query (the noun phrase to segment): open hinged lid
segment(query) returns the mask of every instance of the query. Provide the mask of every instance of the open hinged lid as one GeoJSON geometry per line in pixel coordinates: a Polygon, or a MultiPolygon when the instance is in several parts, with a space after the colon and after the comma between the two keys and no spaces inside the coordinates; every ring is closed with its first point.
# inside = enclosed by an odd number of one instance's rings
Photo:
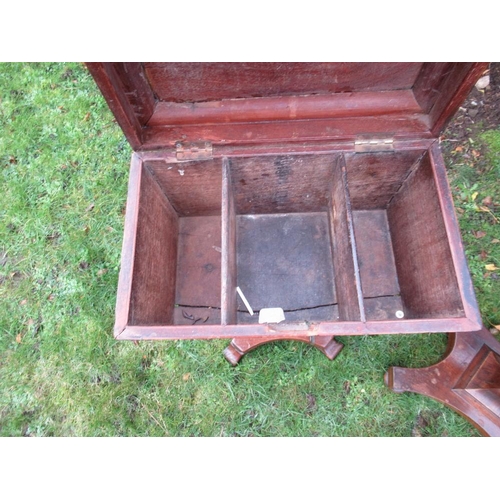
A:
{"type": "Polygon", "coordinates": [[[487,67],[487,63],[86,63],[134,150],[148,150],[176,147],[182,150],[202,142],[201,150],[216,144],[232,145],[323,141],[346,141],[352,143],[360,137],[372,135],[396,140],[429,139],[439,135],[482,73],[487,67]]]}

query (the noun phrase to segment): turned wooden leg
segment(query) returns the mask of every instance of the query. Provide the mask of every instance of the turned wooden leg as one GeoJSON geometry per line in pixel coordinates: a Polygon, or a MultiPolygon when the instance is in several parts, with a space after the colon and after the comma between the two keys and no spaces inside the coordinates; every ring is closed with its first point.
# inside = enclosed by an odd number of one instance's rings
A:
{"type": "Polygon", "coordinates": [[[391,367],[385,375],[385,384],[395,392],[415,392],[436,399],[461,414],[473,424],[483,435],[500,436],[500,344],[485,327],[478,332],[449,333],[448,348],[445,358],[435,365],[418,369],[391,367]]]}
{"type": "Polygon", "coordinates": [[[237,338],[233,339],[229,345],[224,351],[225,357],[234,367],[245,354],[261,345],[271,342],[283,340],[295,340],[303,342],[318,348],[322,352],[331,360],[336,357],[343,347],[343,345],[335,341],[333,336],[326,336],[313,337],[307,336],[292,338],[281,336],[258,336],[256,337],[251,337],[237,338]]]}

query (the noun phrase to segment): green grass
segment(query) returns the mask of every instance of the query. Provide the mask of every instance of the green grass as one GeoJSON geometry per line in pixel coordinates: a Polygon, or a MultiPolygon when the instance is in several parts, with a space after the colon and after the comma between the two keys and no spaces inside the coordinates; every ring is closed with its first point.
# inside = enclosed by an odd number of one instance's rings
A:
{"type": "Polygon", "coordinates": [[[449,154],[448,170],[466,254],[485,326],[500,325],[500,160],[500,129],[480,133],[474,140],[470,138],[449,154]]]}
{"type": "MultiPolygon", "coordinates": [[[[345,347],[334,363],[310,346],[288,341],[264,346],[251,353],[234,369],[222,357],[225,341],[182,341],[132,344],[113,340],[112,331],[131,149],[83,64],[0,64],[0,172],[3,192],[0,204],[0,436],[232,436],[477,436],[477,431],[459,415],[432,400],[413,394],[393,394],[383,385],[383,374],[390,365],[417,367],[437,362],[445,351],[446,339],[442,334],[339,338],[345,347]]],[[[455,195],[461,210],[461,226],[484,319],[499,325],[498,282],[483,268],[488,262],[500,266],[499,230],[490,213],[475,210],[487,195],[500,202],[498,179],[500,132],[492,131],[481,137],[486,173],[480,176],[473,165],[452,165],[455,195]],[[488,235],[478,240],[470,231],[482,230],[488,235]],[[478,260],[482,249],[488,252],[486,261],[478,260]]]]}

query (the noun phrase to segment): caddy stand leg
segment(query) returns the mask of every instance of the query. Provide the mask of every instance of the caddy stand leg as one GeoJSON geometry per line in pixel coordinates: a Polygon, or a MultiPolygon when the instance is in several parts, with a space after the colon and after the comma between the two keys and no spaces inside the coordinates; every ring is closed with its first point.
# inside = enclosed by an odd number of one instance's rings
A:
{"type": "Polygon", "coordinates": [[[243,356],[252,350],[264,344],[271,342],[285,340],[297,340],[311,345],[319,349],[328,359],[333,360],[343,348],[343,344],[339,343],[331,336],[312,337],[308,336],[297,337],[293,339],[281,336],[266,337],[259,336],[255,337],[251,337],[237,338],[233,339],[229,345],[224,351],[224,355],[227,361],[234,366],[238,363],[243,356]]]}
{"type": "Polygon", "coordinates": [[[461,414],[473,424],[483,435],[500,436],[500,344],[484,326],[479,332],[448,333],[448,348],[444,360],[432,366],[417,369],[390,367],[384,378],[386,385],[395,392],[400,393],[408,391],[418,393],[433,398],[461,414]]]}

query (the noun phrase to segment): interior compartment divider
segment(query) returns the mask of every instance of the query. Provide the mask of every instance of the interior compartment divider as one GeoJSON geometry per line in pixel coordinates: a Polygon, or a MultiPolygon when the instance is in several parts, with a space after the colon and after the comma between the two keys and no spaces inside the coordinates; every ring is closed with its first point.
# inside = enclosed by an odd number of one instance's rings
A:
{"type": "Polygon", "coordinates": [[[332,171],[332,182],[330,191],[329,214],[335,282],[339,313],[339,320],[344,321],[366,321],[358,260],[357,256],[353,222],[353,217],[347,181],[346,165],[344,155],[338,155],[333,164],[332,171]]]}
{"type": "Polygon", "coordinates": [[[222,160],[222,204],[221,223],[222,227],[221,268],[221,325],[236,324],[237,320],[237,301],[236,297],[237,275],[236,232],[236,216],[233,189],[232,188],[230,167],[228,158],[224,157],[222,160]]]}

